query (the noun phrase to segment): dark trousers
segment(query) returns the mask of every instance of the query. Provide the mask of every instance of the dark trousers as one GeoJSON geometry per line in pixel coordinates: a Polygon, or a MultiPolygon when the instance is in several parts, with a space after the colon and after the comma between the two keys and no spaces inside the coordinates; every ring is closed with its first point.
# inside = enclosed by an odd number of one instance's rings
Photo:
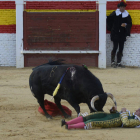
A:
{"type": "Polygon", "coordinates": [[[113,40],[113,49],[111,53],[111,62],[114,62],[115,60],[115,59],[116,52],[118,48],[119,46],[119,51],[117,53],[117,63],[120,63],[123,55],[124,42],[114,42],[113,40]]]}

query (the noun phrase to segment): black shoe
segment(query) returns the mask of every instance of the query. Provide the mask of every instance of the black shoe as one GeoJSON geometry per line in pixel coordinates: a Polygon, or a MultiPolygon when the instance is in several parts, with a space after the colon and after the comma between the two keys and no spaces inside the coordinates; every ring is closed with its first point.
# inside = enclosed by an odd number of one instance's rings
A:
{"type": "Polygon", "coordinates": [[[68,129],[68,124],[66,124],[65,127],[65,129],[68,129]]]}
{"type": "Polygon", "coordinates": [[[126,67],[120,63],[116,63],[118,64],[115,66],[119,67],[124,68],[126,67]]]}
{"type": "Polygon", "coordinates": [[[65,120],[63,118],[61,121],[61,127],[66,124],[65,120]]]}
{"type": "Polygon", "coordinates": [[[115,62],[112,62],[111,65],[111,67],[116,68],[117,67],[115,62]]]}

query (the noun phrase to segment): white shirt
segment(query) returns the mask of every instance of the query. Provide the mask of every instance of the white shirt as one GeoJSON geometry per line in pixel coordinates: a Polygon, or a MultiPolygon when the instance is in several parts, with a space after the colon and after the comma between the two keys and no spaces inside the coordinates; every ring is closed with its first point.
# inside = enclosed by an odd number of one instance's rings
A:
{"type": "Polygon", "coordinates": [[[117,16],[118,16],[122,14],[122,18],[124,18],[128,16],[129,14],[126,10],[123,12],[120,11],[120,9],[118,9],[115,11],[117,16]]]}

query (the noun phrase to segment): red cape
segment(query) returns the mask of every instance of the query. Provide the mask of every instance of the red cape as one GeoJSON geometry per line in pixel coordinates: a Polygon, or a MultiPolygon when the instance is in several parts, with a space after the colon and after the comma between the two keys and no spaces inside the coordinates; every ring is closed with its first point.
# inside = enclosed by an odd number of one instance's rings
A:
{"type": "MultiPolygon", "coordinates": [[[[49,115],[53,116],[54,117],[59,115],[60,117],[60,114],[63,118],[63,115],[61,111],[59,109],[56,104],[47,100],[44,100],[44,102],[45,108],[49,115]]],[[[63,108],[66,113],[70,116],[72,115],[72,111],[67,107],[63,105],[62,106],[63,108]]],[[[41,114],[45,115],[45,114],[41,107],[39,107],[38,110],[41,114]]]]}

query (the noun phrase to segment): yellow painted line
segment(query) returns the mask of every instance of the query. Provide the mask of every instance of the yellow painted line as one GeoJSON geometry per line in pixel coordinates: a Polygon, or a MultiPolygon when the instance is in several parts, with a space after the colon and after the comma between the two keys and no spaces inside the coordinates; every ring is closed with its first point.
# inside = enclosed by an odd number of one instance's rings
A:
{"type": "Polygon", "coordinates": [[[114,11],[116,10],[106,10],[106,15],[108,16],[114,11]]]}
{"type": "MultiPolygon", "coordinates": [[[[11,25],[16,24],[16,10],[14,9],[0,9],[0,25],[11,25]]],[[[59,9],[45,9],[47,10],[43,9],[45,10],[39,9],[40,10],[32,9],[26,9],[27,12],[93,12],[97,11],[95,9],[91,10],[93,9],[87,10],[81,10],[77,9],[73,10],[61,9],[63,10],[59,9]]],[[[127,10],[131,16],[132,20],[132,24],[135,25],[140,25],[140,10],[127,10]]],[[[107,16],[115,10],[107,10],[107,16]]]]}
{"type": "Polygon", "coordinates": [[[14,9],[0,9],[0,25],[11,25],[16,24],[16,10],[14,9]]]}
{"type": "MultiPolygon", "coordinates": [[[[127,10],[129,13],[132,19],[132,24],[135,25],[140,25],[140,15],[139,17],[140,13],[140,10],[127,10]]],[[[106,15],[107,13],[107,16],[111,14],[114,10],[107,10],[106,15]]]]}
{"type": "Polygon", "coordinates": [[[93,12],[98,11],[94,9],[92,10],[93,9],[88,10],[74,9],[76,10],[64,9],[60,10],[62,9],[27,9],[24,11],[31,12],[93,12]]]}

